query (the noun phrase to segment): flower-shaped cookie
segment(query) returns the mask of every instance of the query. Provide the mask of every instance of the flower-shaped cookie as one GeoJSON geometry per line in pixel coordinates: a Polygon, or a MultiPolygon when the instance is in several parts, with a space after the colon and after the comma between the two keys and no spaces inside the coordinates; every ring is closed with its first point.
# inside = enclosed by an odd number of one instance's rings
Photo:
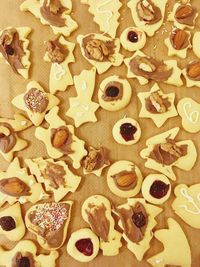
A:
{"type": "Polygon", "coordinates": [[[44,119],[46,112],[48,111],[55,106],[59,104],[59,99],[53,95],[45,92],[43,88],[40,85],[40,84],[35,81],[32,81],[27,84],[27,88],[26,92],[17,96],[12,100],[12,104],[18,108],[24,111],[26,111],[28,116],[35,126],[39,126],[41,124],[44,119]]]}

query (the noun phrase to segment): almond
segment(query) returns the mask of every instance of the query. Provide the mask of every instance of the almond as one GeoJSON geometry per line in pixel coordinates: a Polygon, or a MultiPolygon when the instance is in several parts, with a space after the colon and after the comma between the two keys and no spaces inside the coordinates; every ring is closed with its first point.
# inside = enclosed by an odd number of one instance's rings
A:
{"type": "Polygon", "coordinates": [[[175,14],[175,17],[178,19],[184,19],[190,16],[193,12],[193,8],[189,5],[184,5],[186,6],[180,6],[182,7],[178,8],[175,14]]]}
{"type": "Polygon", "coordinates": [[[118,186],[123,187],[127,187],[134,183],[135,183],[135,182],[137,178],[135,173],[133,171],[132,173],[128,173],[118,177],[116,177],[116,182],[118,186]]]}
{"type": "Polygon", "coordinates": [[[0,181],[0,191],[5,194],[16,197],[25,196],[31,194],[29,193],[30,189],[29,186],[24,183],[24,182],[17,178],[13,177],[13,178],[4,179],[0,181]]]}
{"type": "Polygon", "coordinates": [[[182,49],[182,48],[184,44],[186,40],[187,42],[188,34],[183,30],[177,30],[171,34],[175,36],[172,37],[173,43],[173,45],[176,50],[178,50],[182,49]]]}
{"type": "Polygon", "coordinates": [[[67,140],[69,136],[68,130],[66,129],[60,129],[56,131],[53,137],[52,144],[55,148],[59,148],[66,143],[67,140]]]}
{"type": "Polygon", "coordinates": [[[192,78],[196,78],[196,77],[200,76],[200,61],[195,62],[197,63],[192,63],[192,64],[188,66],[187,72],[188,76],[192,78]]]}

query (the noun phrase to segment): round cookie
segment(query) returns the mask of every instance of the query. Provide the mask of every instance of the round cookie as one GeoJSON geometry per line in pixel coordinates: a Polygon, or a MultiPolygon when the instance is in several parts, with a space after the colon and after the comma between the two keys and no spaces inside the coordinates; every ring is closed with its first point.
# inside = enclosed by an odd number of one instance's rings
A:
{"type": "Polygon", "coordinates": [[[122,33],[120,39],[121,45],[122,43],[123,48],[131,52],[142,49],[145,46],[146,42],[146,35],[144,31],[136,27],[127,27],[122,33]]]}
{"type": "Polygon", "coordinates": [[[137,166],[132,162],[123,160],[119,161],[118,161],[111,165],[108,172],[107,177],[107,182],[108,186],[112,193],[120,197],[125,198],[133,197],[138,194],[141,188],[143,177],[141,172],[137,166]]]}
{"type": "Polygon", "coordinates": [[[67,250],[68,254],[76,260],[82,262],[87,262],[91,261],[98,255],[99,249],[99,240],[98,238],[90,229],[86,228],[82,228],[72,233],[67,245],[67,250]]]}
{"type": "Polygon", "coordinates": [[[126,118],[121,119],[115,123],[115,124],[112,131],[113,136],[116,142],[123,145],[132,145],[138,142],[141,136],[141,129],[139,123],[135,120],[134,119],[125,117],[126,118]]]}
{"type": "Polygon", "coordinates": [[[104,109],[110,111],[117,111],[122,109],[128,105],[130,101],[132,94],[132,89],[128,81],[124,79],[121,79],[117,76],[116,75],[108,77],[101,82],[100,87],[98,93],[98,98],[100,106],[104,109]]]}
{"type": "Polygon", "coordinates": [[[170,196],[171,192],[171,185],[169,180],[165,175],[161,174],[149,174],[144,180],[142,186],[142,193],[145,200],[153,204],[158,204],[156,205],[162,204],[166,201],[167,201],[170,196]]]}

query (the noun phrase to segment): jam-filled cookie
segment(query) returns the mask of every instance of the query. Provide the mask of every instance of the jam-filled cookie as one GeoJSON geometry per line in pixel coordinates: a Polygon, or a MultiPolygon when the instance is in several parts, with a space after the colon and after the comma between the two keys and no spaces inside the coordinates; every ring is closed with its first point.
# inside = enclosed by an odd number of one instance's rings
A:
{"type": "Polygon", "coordinates": [[[144,31],[143,30],[136,27],[127,27],[122,33],[120,37],[120,41],[124,49],[125,49],[131,52],[142,49],[145,46],[146,42],[146,35],[144,31]]]}
{"type": "Polygon", "coordinates": [[[153,204],[158,204],[156,205],[162,204],[166,201],[167,201],[170,196],[171,192],[171,185],[168,178],[165,175],[161,174],[151,174],[147,176],[146,176],[142,184],[142,194],[146,201],[147,201],[153,204]]]}
{"type": "Polygon", "coordinates": [[[121,119],[115,123],[115,124],[112,131],[113,137],[117,143],[124,145],[132,145],[138,142],[141,136],[141,129],[139,123],[135,120],[131,118],[126,117],[122,119],[121,119]]]}
{"type": "Polygon", "coordinates": [[[196,59],[189,62],[185,67],[182,72],[184,77],[185,77],[186,81],[186,85],[187,87],[191,87],[195,86],[200,87],[200,59],[196,59]]]}
{"type": "Polygon", "coordinates": [[[98,91],[98,98],[100,106],[104,109],[110,111],[117,111],[122,109],[128,105],[131,99],[132,93],[132,89],[128,81],[118,77],[120,76],[113,75],[115,76],[110,76],[105,79],[101,82],[100,87],[98,91]]]}
{"type": "Polygon", "coordinates": [[[91,261],[98,255],[99,249],[99,239],[94,232],[93,232],[88,228],[82,228],[72,233],[72,234],[67,244],[67,251],[69,255],[75,259],[80,262],[87,262],[91,261]]]}
{"type": "Polygon", "coordinates": [[[108,172],[107,177],[107,182],[109,189],[116,195],[125,198],[132,197],[138,194],[141,188],[143,177],[141,172],[139,168],[133,163],[132,162],[123,160],[124,161],[118,161],[111,165],[108,172]]]}

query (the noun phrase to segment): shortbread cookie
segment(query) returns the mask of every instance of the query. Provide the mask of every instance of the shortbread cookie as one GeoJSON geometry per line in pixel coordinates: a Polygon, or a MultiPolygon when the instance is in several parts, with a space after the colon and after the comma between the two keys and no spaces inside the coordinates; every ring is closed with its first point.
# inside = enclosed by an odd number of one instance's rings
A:
{"type": "Polygon", "coordinates": [[[175,3],[173,7],[173,11],[169,14],[168,19],[169,21],[173,21],[174,22],[174,26],[180,29],[184,29],[186,28],[193,29],[195,24],[196,19],[198,15],[197,11],[189,3],[187,4],[175,3]]]}
{"type": "Polygon", "coordinates": [[[128,58],[127,57],[124,61],[128,69],[127,77],[130,78],[136,78],[142,86],[143,85],[147,84],[150,80],[157,82],[162,82],[173,85],[178,86],[184,85],[181,79],[181,70],[178,66],[176,60],[173,60],[159,61],[151,57],[146,55],[142,52],[138,50],[134,53],[132,57],[128,58]]]}
{"type": "Polygon", "coordinates": [[[51,191],[53,194],[55,202],[59,202],[61,200],[70,192],[75,192],[77,189],[81,181],[81,177],[76,175],[71,171],[65,161],[59,161],[55,162],[53,159],[49,159],[37,158],[35,159],[25,159],[25,162],[28,166],[30,170],[31,174],[33,174],[36,178],[39,183],[44,184],[46,192],[47,191],[51,191]]]}
{"type": "Polygon", "coordinates": [[[122,245],[121,241],[121,233],[116,230],[115,229],[115,222],[111,214],[111,205],[108,199],[101,195],[95,195],[90,197],[85,200],[82,206],[82,216],[84,220],[88,223],[95,234],[100,237],[100,247],[102,251],[104,256],[113,256],[118,254],[119,250],[122,245]]]}
{"type": "Polygon", "coordinates": [[[73,85],[73,80],[69,66],[70,63],[75,62],[75,57],[74,59],[73,51],[75,47],[75,44],[67,41],[65,39],[63,36],[61,36],[57,38],[56,39],[45,42],[45,53],[44,60],[48,62],[51,62],[51,67],[49,79],[49,89],[52,94],[54,94],[58,91],[64,91],[69,87],[67,86],[73,85]]]}
{"type": "Polygon", "coordinates": [[[70,0],[25,0],[20,6],[20,10],[23,11],[28,11],[32,13],[36,18],[40,19],[40,22],[44,25],[49,25],[52,29],[55,35],[56,34],[62,34],[65,36],[70,36],[71,33],[78,28],[78,24],[73,20],[69,14],[71,13],[72,9],[72,1],[70,0]]]}
{"type": "Polygon", "coordinates": [[[162,204],[168,200],[170,196],[171,192],[171,185],[169,180],[165,175],[161,174],[151,174],[147,176],[146,176],[142,184],[142,194],[146,201],[150,202],[150,203],[158,205],[162,204]]]}
{"type": "Polygon", "coordinates": [[[192,60],[194,61],[190,61],[183,70],[182,73],[186,80],[186,85],[187,87],[191,87],[195,86],[200,87],[200,60],[192,60]]]}
{"type": "Polygon", "coordinates": [[[98,238],[90,229],[86,228],[82,228],[72,233],[72,234],[67,244],[67,250],[68,254],[76,260],[80,262],[87,262],[91,261],[98,255],[99,249],[99,240],[98,238]]]}
{"type": "Polygon", "coordinates": [[[173,203],[172,207],[176,214],[180,217],[188,224],[193,227],[197,229],[200,229],[200,184],[195,184],[191,186],[190,187],[184,184],[181,184],[175,187],[175,194],[176,198],[173,203]]]}
{"type": "Polygon", "coordinates": [[[97,120],[95,113],[99,107],[97,103],[92,101],[92,97],[94,92],[95,86],[96,73],[96,69],[92,68],[91,70],[83,70],[80,75],[76,76],[74,76],[74,82],[77,94],[77,96],[75,97],[70,97],[69,100],[70,107],[66,113],[67,116],[72,118],[74,120],[75,126],[76,127],[78,127],[85,123],[90,122],[96,122],[97,120]]]}
{"type": "Polygon", "coordinates": [[[59,254],[57,251],[53,251],[49,254],[38,254],[37,249],[37,248],[34,242],[30,240],[22,240],[11,250],[4,250],[1,246],[0,249],[0,264],[1,266],[12,267],[21,267],[28,266],[33,267],[31,266],[44,267],[56,267],[56,261],[59,256],[59,254]]]}
{"type": "Polygon", "coordinates": [[[173,167],[176,167],[186,171],[188,171],[192,169],[196,161],[197,157],[197,153],[196,148],[192,140],[175,141],[175,138],[179,132],[180,128],[176,127],[170,130],[149,138],[146,142],[147,147],[142,150],[140,154],[142,158],[146,160],[145,165],[148,168],[161,172],[172,180],[176,180],[176,176],[173,170],[173,167]]]}
{"type": "Polygon", "coordinates": [[[200,31],[198,31],[194,33],[192,43],[192,48],[195,55],[199,58],[200,58],[200,45],[199,47],[200,39],[200,31]]]}
{"type": "Polygon", "coordinates": [[[118,21],[120,16],[119,9],[121,8],[122,4],[119,0],[114,0],[116,1],[110,0],[101,0],[103,1],[95,0],[81,0],[81,3],[89,5],[89,12],[94,16],[94,20],[99,26],[100,27],[100,31],[104,33],[105,34],[107,34],[113,38],[115,38],[118,26],[119,26],[119,22],[118,21]]]}
{"type": "Polygon", "coordinates": [[[110,111],[117,111],[122,109],[128,105],[131,99],[132,93],[132,89],[128,81],[118,77],[120,76],[113,75],[115,76],[110,76],[106,78],[101,82],[100,87],[98,91],[98,98],[100,106],[104,109],[110,111]]]}
{"type": "Polygon", "coordinates": [[[177,108],[178,112],[182,119],[182,125],[185,130],[191,133],[196,133],[200,131],[200,104],[190,98],[182,98],[178,103],[177,108]]]}
{"type": "Polygon", "coordinates": [[[156,126],[160,127],[165,123],[167,119],[177,116],[178,114],[175,107],[174,103],[175,97],[175,93],[164,94],[163,92],[158,85],[159,84],[154,84],[150,91],[146,92],[139,92],[138,94],[138,98],[139,98],[142,105],[139,115],[140,118],[148,118],[152,119],[156,126]]]}
{"type": "Polygon", "coordinates": [[[41,127],[37,127],[35,131],[35,136],[45,144],[48,154],[51,158],[56,159],[60,158],[63,156],[68,156],[72,161],[74,169],[78,169],[81,165],[81,161],[83,157],[87,155],[87,151],[84,146],[85,146],[85,142],[77,137],[74,133],[74,127],[71,125],[67,125],[65,121],[58,116],[59,108],[55,107],[50,110],[50,112],[45,116],[45,120],[50,124],[48,128],[41,127]]]}
{"type": "Polygon", "coordinates": [[[146,36],[145,32],[141,29],[136,27],[127,27],[122,33],[120,37],[120,41],[124,49],[125,49],[131,52],[142,49],[145,46],[146,42],[146,36]]]}
{"type": "Polygon", "coordinates": [[[27,202],[35,203],[41,200],[45,199],[49,197],[45,192],[42,187],[40,183],[37,183],[33,175],[29,175],[27,169],[25,168],[21,168],[20,166],[19,159],[15,158],[10,164],[6,172],[0,172],[0,207],[4,205],[3,204],[7,202],[11,205],[18,201],[22,204],[26,203],[27,202]]]}
{"type": "Polygon", "coordinates": [[[35,81],[32,81],[27,84],[27,87],[26,92],[17,96],[12,100],[12,104],[18,108],[26,112],[29,118],[33,123],[35,126],[39,126],[42,122],[44,119],[45,115],[50,109],[59,104],[59,99],[53,95],[49,93],[46,93],[42,87],[41,88],[40,84],[35,81]]]}
{"type": "Polygon", "coordinates": [[[112,131],[113,137],[117,143],[124,145],[132,145],[138,142],[141,136],[141,129],[139,123],[135,120],[131,118],[127,117],[123,117],[125,118],[121,119],[115,123],[115,124],[112,131]]]}
{"type": "Polygon", "coordinates": [[[84,36],[80,34],[77,38],[77,40],[80,46],[83,57],[91,64],[95,67],[96,67],[98,73],[101,74],[105,72],[112,66],[118,66],[122,64],[123,60],[123,55],[119,53],[120,47],[120,41],[118,38],[112,39],[103,35],[99,34],[91,33],[84,36]]]}
{"type": "Polygon", "coordinates": [[[167,0],[161,0],[163,1],[157,0],[130,0],[127,5],[131,9],[132,17],[136,26],[140,28],[145,31],[148,36],[153,36],[155,33],[162,25],[165,13],[166,3],[167,5],[167,0]]]}
{"type": "Polygon", "coordinates": [[[6,118],[0,118],[0,123],[7,123],[12,126],[12,127],[15,131],[16,132],[22,131],[32,126],[32,122],[30,121],[24,116],[21,114],[17,113],[15,114],[14,115],[14,119],[6,118]]]}
{"type": "Polygon", "coordinates": [[[41,247],[47,250],[55,250],[61,247],[65,241],[67,234],[68,226],[70,221],[71,213],[71,209],[73,202],[71,201],[67,201],[63,202],[55,203],[57,202],[51,202],[39,204],[33,206],[28,210],[26,214],[25,219],[26,226],[30,232],[36,234],[37,240],[41,247]]]}
{"type": "Polygon", "coordinates": [[[183,59],[186,58],[188,49],[192,47],[190,42],[191,34],[189,31],[187,31],[175,28],[171,31],[170,35],[164,42],[168,49],[168,56],[177,56],[183,59]]]}
{"type": "Polygon", "coordinates": [[[28,79],[29,75],[29,69],[31,65],[31,63],[29,59],[30,55],[30,51],[28,49],[29,44],[29,40],[27,38],[31,31],[31,28],[27,27],[18,27],[16,28],[12,27],[8,27],[0,32],[0,57],[5,59],[6,63],[9,64],[14,72],[15,73],[20,75],[26,79],[28,79]]]}
{"type": "Polygon", "coordinates": [[[141,188],[143,178],[142,174],[140,170],[134,163],[129,161],[121,160],[122,161],[118,161],[111,165],[108,172],[107,177],[107,182],[108,186],[112,193],[118,196],[125,198],[132,197],[138,194],[141,188]]]}
{"type": "Polygon", "coordinates": [[[163,267],[171,265],[176,266],[186,267],[190,267],[191,265],[191,250],[186,236],[181,227],[174,219],[170,218],[169,217],[167,221],[168,223],[168,229],[165,229],[157,230],[154,235],[163,245],[164,246],[164,250],[158,254],[152,257],[147,260],[153,267],[157,266],[158,267],[163,267]]]}
{"type": "Polygon", "coordinates": [[[26,230],[25,227],[22,216],[20,204],[18,203],[15,204],[4,209],[0,211],[0,234],[4,235],[8,240],[13,241],[18,241],[23,238],[24,235],[26,230]]]}
{"type": "Polygon", "coordinates": [[[127,247],[136,257],[138,261],[142,260],[146,251],[150,248],[150,242],[153,237],[152,230],[156,226],[157,222],[156,223],[155,217],[162,212],[162,209],[156,206],[149,204],[142,198],[129,198],[126,203],[115,208],[114,212],[119,216],[119,225],[123,230],[123,237],[127,243],[127,247]]]}
{"type": "Polygon", "coordinates": [[[83,171],[85,175],[89,174],[93,174],[99,177],[101,176],[103,170],[110,165],[110,162],[108,158],[108,152],[106,148],[102,146],[98,149],[91,146],[88,149],[88,154],[82,159],[82,163],[83,171]]]}

